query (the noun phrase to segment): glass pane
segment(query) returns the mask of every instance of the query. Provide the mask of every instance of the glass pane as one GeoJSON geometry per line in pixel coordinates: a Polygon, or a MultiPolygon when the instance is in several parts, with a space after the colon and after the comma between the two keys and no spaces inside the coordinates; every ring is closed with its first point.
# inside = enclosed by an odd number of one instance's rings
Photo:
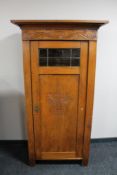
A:
{"type": "Polygon", "coordinates": [[[80,57],[80,49],[72,49],[72,57],[80,57]]]}
{"type": "Polygon", "coordinates": [[[39,65],[42,66],[80,66],[80,50],[79,48],[75,49],[77,48],[68,48],[70,49],[64,48],[48,48],[44,49],[43,48],[39,49],[39,65]]]}
{"type": "Polygon", "coordinates": [[[40,66],[47,66],[47,57],[40,57],[40,66]]]}
{"type": "Polygon", "coordinates": [[[74,58],[76,57],[72,58],[71,62],[71,66],[75,66],[78,65],[76,66],[80,65],[80,59],[78,57],[74,58]]]}
{"type": "Polygon", "coordinates": [[[40,56],[43,57],[47,57],[47,49],[40,49],[40,56]]]}
{"type": "Polygon", "coordinates": [[[69,57],[70,55],[70,49],[49,49],[48,56],[51,57],[69,57]]]}
{"type": "Polygon", "coordinates": [[[49,59],[48,65],[51,66],[69,66],[70,62],[70,58],[60,58],[62,57],[58,58],[59,57],[55,58],[51,57],[49,59]]]}

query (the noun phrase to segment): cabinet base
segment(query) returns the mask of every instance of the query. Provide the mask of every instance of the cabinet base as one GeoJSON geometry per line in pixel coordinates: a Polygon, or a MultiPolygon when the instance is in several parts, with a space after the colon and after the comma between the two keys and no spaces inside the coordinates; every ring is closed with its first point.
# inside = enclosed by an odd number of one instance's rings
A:
{"type": "MultiPolygon", "coordinates": [[[[81,159],[83,160],[79,159],[74,159],[75,160],[81,160],[82,162],[82,166],[88,166],[88,159],[81,159]]],[[[36,162],[36,160],[29,160],[29,163],[28,161],[29,166],[35,166],[36,162]]],[[[69,160],[71,160],[73,161],[73,159],[66,160],[68,159],[63,159],[63,161],[68,161],[69,163],[69,160]]],[[[62,159],[58,159],[60,161],[61,160],[62,161],[62,159]]],[[[47,160],[48,162],[49,160],[50,159],[47,160]]],[[[55,160],[56,162],[57,160],[57,159],[55,160]]],[[[52,160],[52,161],[53,161],[54,160],[52,160]]],[[[51,160],[50,160],[50,161],[51,161],[51,160]]]]}

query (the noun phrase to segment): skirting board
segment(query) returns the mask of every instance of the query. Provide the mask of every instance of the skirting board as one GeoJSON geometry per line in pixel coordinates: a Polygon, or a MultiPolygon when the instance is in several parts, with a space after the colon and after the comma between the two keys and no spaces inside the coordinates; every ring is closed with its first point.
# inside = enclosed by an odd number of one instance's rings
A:
{"type": "MultiPolygon", "coordinates": [[[[18,144],[23,145],[27,144],[27,140],[0,140],[0,146],[2,144],[6,144],[4,145],[9,144],[18,144]]],[[[117,141],[117,137],[112,137],[114,138],[97,138],[91,139],[91,143],[103,143],[108,142],[117,141]]]]}

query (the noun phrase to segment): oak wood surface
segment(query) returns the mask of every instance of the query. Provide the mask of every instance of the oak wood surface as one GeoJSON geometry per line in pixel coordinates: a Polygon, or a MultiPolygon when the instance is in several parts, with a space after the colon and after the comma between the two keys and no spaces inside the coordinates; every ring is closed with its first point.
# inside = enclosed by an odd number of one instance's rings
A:
{"type": "Polygon", "coordinates": [[[36,71],[40,74],[67,74],[65,75],[70,74],[80,74],[80,67],[76,66],[78,67],[73,66],[75,67],[62,67],[64,68],[60,67],[46,67],[40,68],[36,71]]]}
{"type": "Polygon", "coordinates": [[[23,63],[24,67],[24,76],[25,92],[25,97],[26,113],[27,124],[28,138],[28,148],[29,158],[29,162],[31,165],[35,164],[35,157],[34,140],[34,130],[33,123],[32,106],[32,95],[31,88],[32,90],[31,73],[30,60],[31,56],[30,53],[30,45],[29,41],[23,41],[23,56],[24,60],[23,58],[24,65],[23,63]]]}
{"type": "Polygon", "coordinates": [[[69,41],[39,41],[38,43],[38,47],[41,48],[80,48],[81,47],[80,44],[81,46],[80,42],[76,41],[78,42],[71,41],[67,42],[69,41]]]}
{"type": "Polygon", "coordinates": [[[79,80],[79,76],[77,75],[40,75],[39,80],[40,78],[40,92],[41,92],[40,96],[41,100],[41,144],[42,152],[71,152],[76,151],[76,143],[77,115],[77,106],[78,94],[79,80]]]}
{"type": "Polygon", "coordinates": [[[22,39],[25,40],[96,40],[97,36],[97,29],[101,26],[108,23],[108,21],[106,20],[11,20],[12,23],[18,25],[22,30],[22,39]]]}
{"type": "Polygon", "coordinates": [[[23,40],[56,40],[54,41],[58,40],[62,41],[63,40],[75,40],[73,41],[82,40],[96,40],[97,38],[97,32],[96,30],[92,30],[74,29],[74,31],[72,27],[72,29],[63,29],[65,28],[61,29],[53,29],[54,27],[50,29],[45,29],[41,28],[43,29],[37,29],[37,31],[34,27],[30,29],[30,26],[29,29],[24,29],[22,35],[23,40]]]}
{"type": "Polygon", "coordinates": [[[87,66],[88,50],[88,42],[84,41],[85,42],[81,42],[81,54],[80,71],[80,79],[79,94],[78,111],[78,118],[77,135],[77,149],[79,153],[79,156],[82,156],[83,152],[83,145],[84,139],[83,141],[84,133],[84,129],[85,113],[86,98],[86,94],[87,78],[87,66]]]}
{"type": "Polygon", "coordinates": [[[86,108],[85,125],[84,138],[83,155],[83,164],[86,165],[88,164],[89,155],[90,147],[90,138],[91,132],[92,120],[93,106],[94,92],[95,76],[96,57],[96,42],[94,41],[90,41],[89,44],[89,51],[88,66],[87,83],[87,91],[86,104],[86,108]]]}
{"type": "Polygon", "coordinates": [[[90,141],[92,118],[95,75],[96,55],[96,51],[97,29],[104,24],[108,24],[108,21],[92,20],[12,20],[11,22],[19,26],[22,30],[23,49],[24,63],[24,76],[25,86],[26,108],[27,118],[28,140],[29,158],[30,164],[34,164],[35,160],[42,159],[82,159],[82,164],[86,166],[88,164],[90,147],[90,141]],[[43,67],[39,66],[39,57],[38,50],[40,47],[45,48],[70,48],[71,46],[75,48],[81,48],[80,66],[76,67],[43,67]]]}
{"type": "MultiPolygon", "coordinates": [[[[76,152],[42,152],[41,157],[43,158],[41,159],[48,160],[80,160],[83,158],[81,157],[76,157],[76,152]]],[[[39,159],[38,156],[37,159],[39,159]]]]}
{"type": "Polygon", "coordinates": [[[58,66],[54,67],[55,66],[51,67],[47,67],[43,66],[44,67],[39,66],[39,51],[38,53],[39,48],[80,48],[80,42],[75,42],[69,41],[71,42],[61,41],[63,42],[59,41],[58,42],[54,41],[40,41],[38,42],[34,41],[30,43],[32,43],[31,49],[31,53],[33,54],[31,61],[32,68],[31,71],[33,74],[80,74],[80,67],[78,66],[71,67],[67,67],[63,66],[63,67],[58,66]]]}
{"type": "MultiPolygon", "coordinates": [[[[87,63],[88,43],[84,42],[80,44],[80,42],[53,42],[55,41],[47,42],[40,42],[32,41],[31,44],[31,56],[32,72],[33,106],[33,110],[35,105],[39,105],[40,109],[38,113],[33,112],[34,116],[35,143],[36,157],[38,159],[48,158],[49,154],[50,155],[50,159],[54,158],[58,156],[58,159],[66,156],[66,151],[71,155],[70,152],[74,151],[76,158],[82,157],[83,149],[84,118],[85,108],[86,83],[87,63]],[[80,70],[81,68],[80,85],[80,90],[79,92],[78,80],[79,80],[78,76],[79,72],[74,73],[77,75],[72,75],[72,72],[69,72],[70,68],[50,68],[46,67],[42,68],[38,63],[38,47],[43,48],[81,48],[81,63],[80,70]],[[66,103],[67,97],[64,97],[64,95],[67,91],[69,92],[67,96],[71,99],[70,94],[74,92],[74,97],[76,100],[73,105],[76,109],[72,107],[71,113],[68,109],[70,109],[71,103],[69,107],[67,107],[67,111],[63,116],[64,118],[62,119],[62,113],[58,116],[54,112],[54,105],[53,109],[48,108],[49,102],[54,100],[53,104],[58,108],[58,113],[59,115],[59,110],[63,109],[64,105],[65,104],[61,105],[61,100],[66,103]],[[73,137],[74,141],[72,143],[72,139],[68,139],[67,137],[71,132],[71,138],[73,137]],[[43,69],[46,70],[46,74],[41,74],[43,69]],[[51,91],[58,93],[58,95],[52,96],[53,93],[51,91]],[[51,152],[53,151],[56,152],[58,151],[58,155],[51,152]],[[49,117],[53,117],[52,121],[47,118],[49,117]],[[50,101],[47,100],[48,93],[49,95],[50,101]],[[59,152],[64,151],[60,157],[59,152]],[[64,125],[62,131],[60,125],[64,125]],[[80,99],[77,93],[81,92],[80,93],[80,99]],[[71,129],[70,133],[66,129],[71,129]],[[63,71],[63,75],[61,75],[61,71],[63,71]],[[45,155],[47,151],[48,156],[45,155]],[[77,119],[73,119],[74,116],[77,119]],[[71,125],[73,121],[74,125],[71,125]],[[67,126],[65,130],[64,126],[67,126]],[[73,148],[71,144],[74,144],[73,148]],[[67,150],[61,150],[66,148],[67,150]],[[76,83],[74,82],[76,78],[76,83]],[[78,112],[78,108],[79,110],[81,112],[78,112]],[[68,121],[68,127],[67,125],[66,125],[68,121]],[[58,103],[55,101],[58,100],[58,103]],[[44,123],[42,122],[44,119],[44,123]],[[79,100],[79,105],[78,103],[79,100]]],[[[77,68],[72,67],[73,71],[77,68]]],[[[73,98],[72,101],[73,104],[73,98]]],[[[73,156],[70,157],[73,158],[73,156]]]]}
{"type": "Polygon", "coordinates": [[[109,22],[106,20],[12,20],[10,21],[14,24],[20,25],[18,26],[29,25],[37,25],[35,26],[39,25],[43,25],[46,26],[50,24],[50,25],[52,24],[56,26],[56,25],[60,25],[64,24],[65,26],[69,25],[73,27],[73,25],[78,26],[78,25],[81,26],[96,28],[97,28],[104,24],[106,24],[109,22]]]}
{"type": "Polygon", "coordinates": [[[40,134],[41,129],[40,120],[39,122],[40,114],[39,107],[40,107],[39,88],[38,73],[36,72],[37,68],[37,62],[35,62],[35,59],[38,58],[38,42],[31,42],[31,71],[32,75],[31,73],[32,83],[32,93],[33,105],[32,103],[33,108],[33,112],[34,128],[34,132],[35,140],[38,140],[36,141],[35,142],[35,151],[36,149],[35,154],[36,158],[34,159],[41,159],[41,132],[40,134]],[[36,110],[35,111],[35,106],[38,109],[36,110]],[[36,71],[33,71],[34,70],[36,71]]]}

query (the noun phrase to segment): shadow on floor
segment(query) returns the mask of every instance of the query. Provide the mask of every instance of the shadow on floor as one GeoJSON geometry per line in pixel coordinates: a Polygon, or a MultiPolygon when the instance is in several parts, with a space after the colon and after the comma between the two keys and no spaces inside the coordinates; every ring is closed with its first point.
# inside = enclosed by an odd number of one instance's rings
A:
{"type": "Polygon", "coordinates": [[[0,141],[0,152],[1,154],[14,159],[24,163],[27,164],[28,164],[28,154],[27,145],[27,141],[15,141],[17,142],[13,141],[0,141]]]}

